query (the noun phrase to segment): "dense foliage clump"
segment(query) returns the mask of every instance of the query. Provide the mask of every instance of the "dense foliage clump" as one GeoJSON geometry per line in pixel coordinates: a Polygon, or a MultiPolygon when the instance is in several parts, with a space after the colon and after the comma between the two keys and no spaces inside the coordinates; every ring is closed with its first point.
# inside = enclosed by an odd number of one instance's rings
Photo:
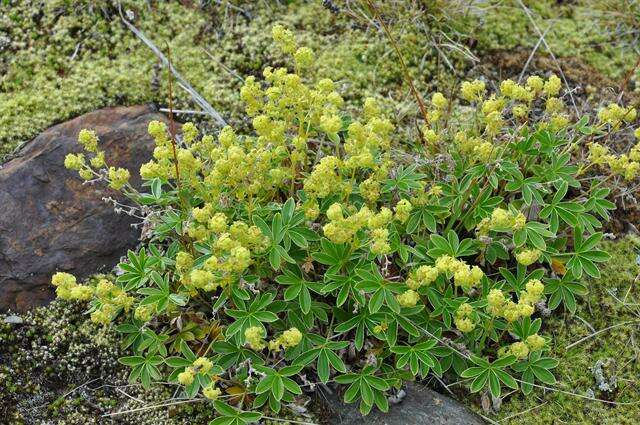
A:
{"type": "Polygon", "coordinates": [[[343,113],[344,99],[331,79],[313,78],[314,51],[297,45],[293,32],[275,25],[272,37],[290,62],[289,67],[265,68],[262,79],[247,77],[240,93],[255,133],[242,134],[227,126],[217,136],[201,135],[194,124],[184,124],[181,135],[158,121],[148,125],[155,142],[154,158],[139,169],[148,192],[141,193],[129,184],[130,171],[108,166],[95,133],[86,129],[78,136],[85,153],[69,154],[64,163],[87,181],[104,181],[137,204],[132,210],[144,214],[146,245],[119,265],[118,277],[84,285],[64,272],[52,276],[60,298],[89,301],[91,320],[107,325],[121,315],[126,321],[118,327],[131,354],[120,361],[132,367],[130,378],[148,387],[155,381],[179,382],[187,396],[213,399],[221,421],[244,423],[258,420],[266,409],[277,412],[296,401],[303,388],[332,381],[345,385],[346,402],[358,402],[364,415],[374,407],[388,410],[387,392],[405,381],[432,374],[470,378],[471,392],[486,388],[497,398],[506,386],[529,394],[535,386],[554,386],[557,361],[545,354],[549,341],[540,335],[543,314],[562,307],[575,312],[577,297],[587,292],[582,276],[600,277],[599,265],[610,257],[596,247],[604,235],[598,230],[613,208],[605,181],[635,181],[639,175],[633,147],[623,161],[603,150],[612,133],[637,119],[635,109],[611,104],[595,118],[584,117],[573,123],[565,110],[561,80],[556,75],[528,77],[523,85],[508,79],[491,95],[482,80],[462,83],[459,100],[434,92],[417,140],[394,140],[394,126],[374,99],[365,99],[359,116],[343,113]],[[590,156],[581,155],[581,147],[590,147],[590,156]]]}

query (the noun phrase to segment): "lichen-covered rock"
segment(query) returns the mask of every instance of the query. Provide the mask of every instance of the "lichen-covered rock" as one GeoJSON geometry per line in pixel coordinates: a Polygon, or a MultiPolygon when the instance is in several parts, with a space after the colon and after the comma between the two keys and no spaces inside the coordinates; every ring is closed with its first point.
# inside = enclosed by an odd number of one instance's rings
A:
{"type": "Polygon", "coordinates": [[[442,395],[419,384],[408,384],[405,396],[399,404],[391,405],[388,413],[383,413],[375,409],[368,415],[364,417],[359,413],[357,404],[345,404],[334,395],[328,397],[327,409],[331,412],[330,425],[423,425],[427,424],[434,425],[481,425],[485,422],[474,413],[467,409],[464,405],[449,397],[442,395]]]}
{"type": "Polygon", "coordinates": [[[102,201],[102,197],[116,197],[116,192],[102,185],[82,184],[75,172],[65,169],[63,165],[65,154],[81,150],[76,142],[79,130],[89,127],[97,132],[110,165],[137,170],[141,163],[150,159],[153,146],[151,139],[147,134],[148,121],[166,119],[151,106],[104,108],[52,127],[27,144],[16,157],[0,167],[0,310],[10,309],[19,311],[48,302],[54,296],[49,284],[51,275],[58,270],[66,271],[83,278],[103,268],[113,266],[126,249],[135,245],[139,232],[132,228],[133,218],[116,214],[111,206],[102,201]]]}

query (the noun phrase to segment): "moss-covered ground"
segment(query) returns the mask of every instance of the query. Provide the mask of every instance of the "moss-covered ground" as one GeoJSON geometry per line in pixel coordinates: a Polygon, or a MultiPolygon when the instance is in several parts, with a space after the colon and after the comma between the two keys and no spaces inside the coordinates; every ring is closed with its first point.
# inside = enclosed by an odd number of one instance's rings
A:
{"type": "MultiPolygon", "coordinates": [[[[639,92],[640,69],[636,68],[640,31],[640,3],[626,0],[524,1],[391,1],[377,2],[395,37],[418,89],[426,98],[432,89],[453,90],[461,77],[482,75],[490,80],[518,74],[543,34],[557,62],[541,42],[527,72],[562,69],[572,84],[581,85],[596,103],[609,86],[639,92]]],[[[123,0],[121,11],[163,51],[170,45],[174,65],[225,119],[237,126],[247,126],[237,94],[243,77],[258,74],[265,65],[278,65],[280,58],[271,47],[269,29],[277,21],[294,28],[301,42],[316,50],[317,71],[340,82],[348,105],[357,106],[366,95],[382,98],[400,127],[400,138],[413,131],[417,108],[406,87],[392,46],[372,21],[363,2],[331,2],[340,10],[331,12],[321,1],[231,1],[214,2],[123,0]]],[[[167,73],[156,58],[122,23],[116,2],[92,0],[0,0],[0,159],[53,124],[103,106],[152,102],[167,107],[167,73]]],[[[605,246],[614,256],[600,280],[589,282],[590,292],[580,303],[575,316],[556,311],[546,322],[546,334],[553,338],[551,353],[561,361],[556,373],[560,390],[614,402],[608,404],[558,392],[537,390],[527,399],[516,393],[504,399],[498,413],[481,411],[479,398],[469,397],[466,402],[492,420],[509,423],[633,424],[640,418],[640,406],[638,401],[640,301],[636,239],[622,238],[605,246]],[[614,326],[566,350],[567,346],[593,333],[614,326]],[[598,388],[600,370],[611,391],[598,388]]],[[[34,311],[21,325],[5,324],[0,336],[0,416],[16,423],[40,423],[37,419],[47,417],[56,423],[100,423],[102,414],[114,408],[130,408],[172,397],[167,387],[148,394],[135,387],[124,387],[125,395],[114,387],[126,384],[124,372],[115,360],[119,354],[114,333],[97,329],[83,320],[82,309],[56,302],[50,307],[34,311]]],[[[199,414],[206,415],[206,408],[186,407],[147,411],[118,419],[123,423],[190,423],[199,414]]],[[[175,92],[177,109],[197,110],[186,91],[175,92]]],[[[202,116],[180,115],[181,120],[196,118],[204,125],[210,124],[202,116]]]]}

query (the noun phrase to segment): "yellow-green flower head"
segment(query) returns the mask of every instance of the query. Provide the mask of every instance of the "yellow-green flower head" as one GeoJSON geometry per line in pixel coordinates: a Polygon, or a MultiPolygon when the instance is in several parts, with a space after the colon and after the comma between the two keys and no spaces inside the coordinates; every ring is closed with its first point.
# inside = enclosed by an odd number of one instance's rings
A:
{"type": "Polygon", "coordinates": [[[566,115],[562,114],[553,114],[550,118],[549,123],[549,127],[551,131],[558,131],[566,127],[569,123],[569,119],[566,115]]]}
{"type": "Polygon", "coordinates": [[[539,299],[542,295],[544,291],[544,284],[538,279],[530,279],[526,284],[525,286],[526,290],[531,296],[536,297],[539,299]]]}
{"type": "Polygon", "coordinates": [[[98,145],[98,138],[95,132],[87,129],[81,129],[78,136],[78,141],[83,147],[86,151],[91,152],[96,152],[98,145]]]}
{"type": "Polygon", "coordinates": [[[90,161],[91,166],[95,168],[101,168],[105,166],[106,165],[105,158],[105,153],[102,151],[98,151],[96,154],[90,161]]]}
{"type": "Polygon", "coordinates": [[[364,102],[363,109],[365,120],[369,121],[373,118],[381,117],[382,113],[381,107],[376,99],[371,97],[367,97],[364,102]]]}
{"type": "Polygon", "coordinates": [[[496,208],[492,211],[491,220],[491,228],[494,230],[510,229],[513,224],[513,218],[511,214],[507,210],[500,208],[496,208]]]}
{"type": "Polygon", "coordinates": [[[640,161],[640,142],[639,142],[634,146],[633,146],[629,152],[629,159],[633,161],[640,161]]]}
{"type": "Polygon", "coordinates": [[[523,265],[527,266],[532,264],[536,262],[542,256],[542,251],[535,249],[526,249],[521,251],[516,254],[516,258],[517,262],[523,265]]]}
{"type": "Polygon", "coordinates": [[[485,125],[486,123],[485,129],[488,134],[493,135],[498,134],[504,126],[504,121],[501,112],[495,111],[490,113],[485,116],[485,125]]]}
{"type": "Polygon", "coordinates": [[[196,139],[198,135],[198,130],[196,126],[192,122],[188,122],[182,125],[182,134],[184,143],[188,145],[192,144],[196,139]]]}
{"type": "Polygon", "coordinates": [[[230,255],[228,261],[230,264],[231,270],[237,273],[240,273],[248,268],[251,262],[250,252],[246,247],[238,246],[231,249],[230,255]]]}
{"type": "Polygon", "coordinates": [[[100,279],[97,285],[96,286],[96,295],[99,297],[108,297],[111,293],[116,287],[113,283],[106,279],[100,279]]]}
{"type": "Polygon", "coordinates": [[[380,182],[377,180],[370,177],[366,179],[359,184],[359,189],[360,193],[366,200],[370,202],[374,202],[378,200],[380,196],[380,182]]]}
{"type": "Polygon", "coordinates": [[[92,287],[84,285],[77,285],[69,288],[69,299],[72,300],[85,301],[91,299],[94,293],[94,291],[92,287]]]}
{"type": "Polygon", "coordinates": [[[617,128],[621,122],[629,123],[634,121],[637,115],[636,109],[632,107],[625,108],[621,106],[614,103],[610,103],[607,107],[599,110],[598,115],[600,122],[609,124],[617,128]]]}
{"type": "Polygon", "coordinates": [[[554,74],[552,74],[549,78],[544,84],[543,91],[546,96],[551,97],[556,96],[559,94],[562,84],[561,79],[554,74]]]}
{"type": "Polygon", "coordinates": [[[504,110],[506,103],[506,99],[502,97],[496,98],[495,94],[492,94],[488,99],[483,102],[481,111],[482,110],[483,115],[487,115],[493,112],[501,112],[504,110]]]}
{"type": "Polygon", "coordinates": [[[527,345],[530,351],[537,351],[543,349],[546,344],[546,342],[544,338],[540,336],[536,333],[527,337],[526,342],[527,345]]]}
{"type": "Polygon", "coordinates": [[[634,135],[636,139],[640,140],[640,127],[634,130],[634,135]]]}
{"type": "Polygon", "coordinates": [[[477,79],[471,82],[466,81],[462,83],[461,88],[461,94],[464,99],[470,102],[475,101],[481,101],[486,90],[485,83],[477,79]]]}
{"type": "Polygon", "coordinates": [[[395,205],[395,217],[400,223],[404,223],[408,219],[413,208],[412,204],[406,199],[402,199],[395,205]]]}
{"type": "Polygon", "coordinates": [[[265,342],[263,339],[263,329],[257,326],[253,326],[246,329],[244,333],[246,343],[250,346],[251,349],[258,351],[264,349],[266,346],[265,342]]]}
{"type": "Polygon", "coordinates": [[[393,215],[392,211],[386,207],[381,207],[380,212],[370,217],[368,221],[367,225],[370,229],[374,229],[386,226],[386,225],[392,221],[393,215]]]}
{"type": "Polygon", "coordinates": [[[169,174],[166,168],[160,164],[154,161],[149,161],[149,162],[142,164],[139,171],[140,176],[145,180],[149,180],[153,179],[157,177],[162,178],[167,178],[169,174]]]}
{"type": "Polygon", "coordinates": [[[138,320],[145,322],[149,321],[152,317],[155,310],[154,306],[150,305],[140,305],[135,309],[134,313],[134,317],[138,320]]]}
{"type": "Polygon", "coordinates": [[[523,342],[516,342],[510,345],[510,353],[518,359],[523,359],[527,357],[529,353],[529,347],[523,342]]]}
{"type": "Polygon", "coordinates": [[[456,311],[456,316],[459,317],[468,317],[472,315],[474,311],[473,306],[472,306],[468,303],[462,303],[458,308],[456,311]]]}
{"type": "Polygon", "coordinates": [[[201,223],[206,223],[211,217],[213,211],[213,207],[209,204],[206,204],[201,207],[194,207],[192,210],[192,215],[195,220],[201,223]]]}
{"type": "Polygon", "coordinates": [[[510,300],[508,300],[503,309],[502,315],[509,323],[513,322],[517,320],[521,317],[521,313],[518,304],[517,304],[510,300]]]}
{"type": "Polygon", "coordinates": [[[85,164],[85,159],[83,154],[76,154],[70,153],[65,156],[64,164],[65,168],[73,170],[80,170],[85,164]]]}
{"type": "Polygon", "coordinates": [[[387,254],[391,252],[391,247],[388,241],[389,231],[385,228],[376,228],[371,231],[372,242],[371,248],[371,252],[377,255],[382,255],[387,254]]]}
{"type": "Polygon", "coordinates": [[[227,218],[225,214],[218,212],[211,217],[208,222],[208,228],[215,233],[221,233],[227,231],[227,218]]]}
{"type": "Polygon", "coordinates": [[[303,335],[297,328],[293,327],[284,331],[280,338],[280,344],[285,348],[289,348],[297,346],[301,341],[303,335]]]}
{"type": "Polygon", "coordinates": [[[439,92],[435,92],[432,96],[431,101],[434,106],[438,109],[446,109],[448,105],[448,101],[445,96],[441,93],[439,92]]]}
{"type": "Polygon", "coordinates": [[[294,57],[295,62],[297,67],[301,69],[308,68],[313,65],[314,57],[313,51],[307,47],[301,47],[295,52],[294,57]]]}
{"type": "Polygon", "coordinates": [[[154,139],[158,145],[162,145],[163,143],[167,141],[167,127],[166,123],[159,121],[156,120],[149,122],[148,128],[148,132],[154,139]]]}
{"type": "Polygon", "coordinates": [[[130,174],[128,170],[123,168],[119,168],[109,167],[108,177],[110,181],[109,186],[117,191],[127,184],[130,178],[130,174]]]}
{"type": "Polygon", "coordinates": [[[564,102],[560,99],[556,97],[549,97],[546,101],[545,107],[545,111],[550,114],[555,114],[563,111],[564,107],[564,102]]]}
{"type": "Polygon", "coordinates": [[[194,286],[200,288],[204,288],[214,281],[214,275],[210,271],[201,269],[191,270],[190,277],[191,281],[194,286]]]}
{"type": "Polygon", "coordinates": [[[338,175],[337,170],[340,165],[340,160],[333,156],[328,156],[321,159],[319,163],[314,168],[311,174],[304,180],[304,190],[313,197],[324,198],[330,194],[339,192],[343,186],[343,182],[340,176],[338,175]]]}
{"type": "Polygon", "coordinates": [[[322,78],[324,79],[320,79],[316,85],[316,87],[320,92],[327,93],[333,92],[335,90],[335,86],[334,81],[328,78],[322,78]]]}
{"type": "Polygon", "coordinates": [[[607,162],[610,156],[609,153],[609,148],[600,144],[595,142],[588,143],[589,155],[589,160],[594,163],[602,165],[607,162]]]}
{"type": "Polygon", "coordinates": [[[526,86],[532,91],[537,94],[541,92],[543,92],[542,91],[544,87],[544,82],[542,78],[538,76],[531,76],[527,78],[526,86]]]}
{"type": "Polygon", "coordinates": [[[94,176],[89,168],[84,168],[79,171],[79,176],[83,179],[87,181],[91,180],[94,176]]]}
{"type": "Polygon", "coordinates": [[[195,378],[195,371],[190,367],[188,367],[182,372],[178,374],[177,379],[179,383],[185,386],[192,384],[195,378]]]}
{"type": "Polygon", "coordinates": [[[220,388],[215,387],[212,385],[208,386],[203,389],[203,394],[207,399],[212,400],[217,400],[222,394],[222,392],[220,388]]]}
{"type": "Polygon", "coordinates": [[[439,185],[433,185],[428,192],[428,195],[433,196],[440,196],[443,192],[443,190],[441,186],[439,185]]]}
{"type": "Polygon", "coordinates": [[[428,285],[432,283],[437,279],[439,275],[439,270],[435,267],[426,265],[422,265],[415,270],[415,279],[419,282],[419,286],[428,285]]]}
{"type": "Polygon", "coordinates": [[[176,256],[176,269],[181,273],[190,269],[194,262],[192,255],[183,251],[179,251],[176,256]]]}
{"type": "Polygon", "coordinates": [[[218,136],[218,140],[223,147],[228,148],[236,142],[236,136],[235,132],[231,126],[225,126],[220,132],[218,136]]]}
{"type": "Polygon", "coordinates": [[[62,272],[56,272],[52,277],[52,282],[51,280],[52,285],[57,287],[60,286],[72,286],[76,285],[76,277],[68,273],[62,272]]]}
{"type": "Polygon", "coordinates": [[[437,144],[440,140],[440,136],[433,129],[426,126],[424,126],[422,130],[422,134],[424,139],[428,144],[432,146],[437,144]]]}
{"type": "Polygon", "coordinates": [[[290,30],[286,29],[283,25],[277,24],[272,27],[272,36],[274,40],[280,49],[285,53],[289,54],[293,54],[296,49],[296,43],[294,35],[290,30]]]}
{"type": "Polygon", "coordinates": [[[487,310],[491,315],[498,316],[503,314],[504,306],[507,300],[502,290],[494,288],[490,290],[487,296],[487,300],[488,304],[487,310]]]}
{"type": "Polygon", "coordinates": [[[520,300],[520,301],[517,305],[518,313],[519,311],[520,316],[525,317],[529,317],[533,314],[535,310],[534,306],[525,300],[520,300]]]}
{"type": "Polygon", "coordinates": [[[522,104],[518,104],[518,105],[513,106],[512,111],[513,116],[519,119],[524,119],[528,117],[529,111],[529,107],[526,105],[522,104]]]}
{"type": "Polygon", "coordinates": [[[515,231],[524,229],[526,225],[526,216],[521,212],[517,212],[514,218],[513,219],[513,230],[515,231]]]}
{"type": "Polygon", "coordinates": [[[92,312],[90,316],[92,322],[104,325],[108,325],[111,321],[115,312],[115,307],[110,304],[103,304],[102,307],[92,312]]]}
{"type": "Polygon", "coordinates": [[[337,115],[323,115],[320,119],[320,128],[328,134],[336,134],[341,130],[342,126],[342,122],[341,118],[337,115]]]}
{"type": "Polygon", "coordinates": [[[437,258],[435,264],[436,269],[441,273],[447,273],[454,272],[459,266],[459,261],[452,257],[448,255],[444,255],[437,258]]]}
{"type": "Polygon", "coordinates": [[[339,203],[333,203],[328,209],[326,214],[328,219],[332,221],[342,220],[344,218],[343,214],[342,207],[339,203]]]}
{"type": "Polygon", "coordinates": [[[205,357],[198,357],[193,363],[193,367],[199,372],[206,374],[213,366],[212,362],[207,358],[205,357]]]}
{"type": "Polygon", "coordinates": [[[396,298],[400,306],[409,308],[415,306],[420,299],[419,295],[416,291],[409,289],[403,293],[396,296],[396,298]]]}
{"type": "Polygon", "coordinates": [[[460,318],[456,317],[454,320],[455,325],[457,329],[461,332],[466,333],[473,331],[475,328],[475,324],[472,319],[468,318],[460,318]]]}

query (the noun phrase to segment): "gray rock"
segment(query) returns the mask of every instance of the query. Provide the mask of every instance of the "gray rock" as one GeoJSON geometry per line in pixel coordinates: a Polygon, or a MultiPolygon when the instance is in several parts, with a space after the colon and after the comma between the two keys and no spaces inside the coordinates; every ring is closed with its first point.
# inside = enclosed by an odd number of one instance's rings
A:
{"type": "Polygon", "coordinates": [[[327,409],[333,413],[329,423],[334,425],[481,425],[485,423],[482,419],[460,403],[419,384],[409,383],[406,389],[406,395],[400,403],[390,405],[389,413],[383,413],[374,408],[370,414],[365,417],[360,415],[357,404],[345,404],[335,395],[328,396],[327,409]]]}
{"type": "Polygon", "coordinates": [[[0,310],[24,311],[30,307],[46,304],[54,295],[50,282],[51,275],[57,271],[65,271],[84,278],[100,270],[109,270],[128,249],[136,245],[140,232],[130,227],[134,220],[126,215],[117,215],[101,198],[110,197],[118,199],[118,193],[101,184],[83,185],[76,172],[65,169],[63,164],[66,153],[82,151],[76,141],[79,131],[84,128],[94,129],[100,138],[100,148],[106,152],[108,164],[130,169],[135,177],[140,165],[151,158],[153,143],[146,130],[150,120],[167,120],[151,106],[107,108],[92,112],[50,128],[25,145],[16,156],[0,168],[0,310]]]}
{"type": "Polygon", "coordinates": [[[9,315],[4,318],[4,323],[13,324],[21,324],[24,322],[22,318],[20,316],[14,315],[9,315]]]}

